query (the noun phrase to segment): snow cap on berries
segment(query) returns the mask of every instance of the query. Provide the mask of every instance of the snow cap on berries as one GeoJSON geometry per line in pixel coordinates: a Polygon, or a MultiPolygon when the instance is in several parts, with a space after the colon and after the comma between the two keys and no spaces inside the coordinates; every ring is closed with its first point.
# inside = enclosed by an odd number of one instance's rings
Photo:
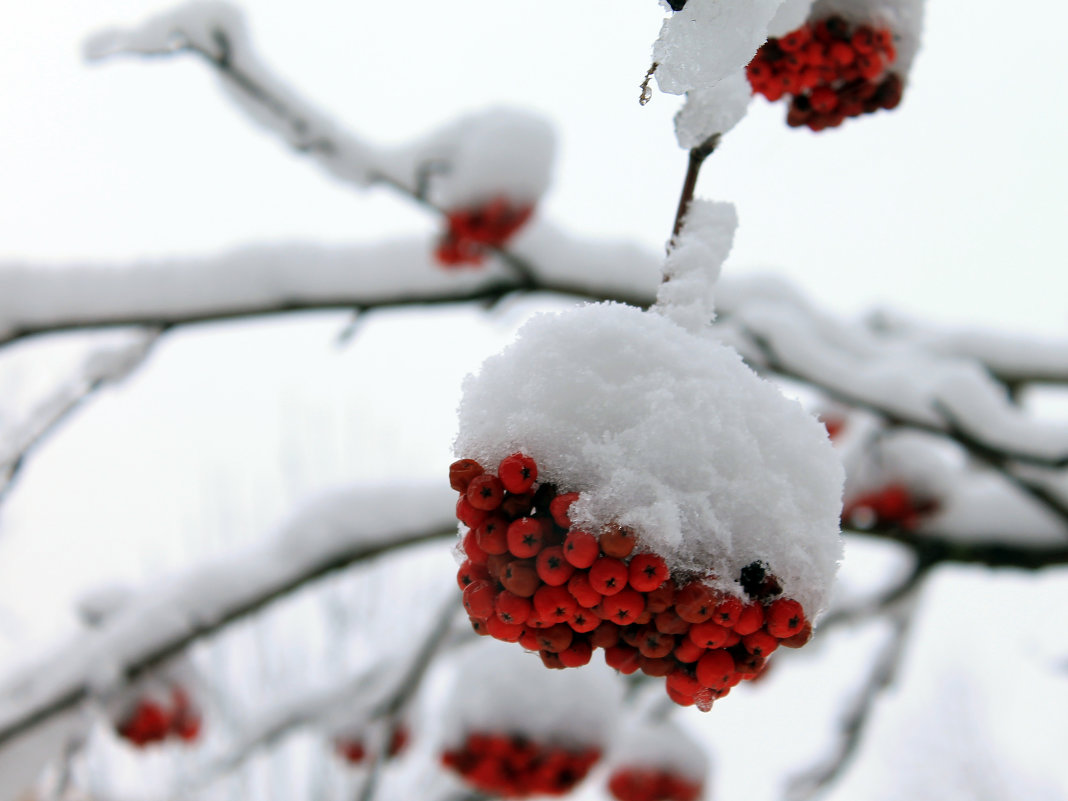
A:
{"type": "Polygon", "coordinates": [[[549,742],[566,747],[603,747],[606,733],[612,731],[622,699],[622,686],[612,671],[601,664],[590,664],[580,669],[546,670],[537,655],[524,652],[513,645],[483,638],[465,649],[459,659],[448,707],[444,715],[444,744],[449,747],[459,747],[469,733],[500,733],[525,736],[544,743],[549,742]]]}
{"type": "Polygon", "coordinates": [[[707,327],[714,318],[713,288],[732,246],[734,233],[737,226],[737,215],[733,204],[700,200],[695,200],[690,203],[682,228],[667,257],[664,268],[665,281],[660,284],[654,309],[687,330],[696,333],[707,327]]]}
{"type": "Polygon", "coordinates": [[[744,566],[762,561],[777,578],[785,596],[800,601],[811,620],[825,604],[841,551],[838,522],[841,505],[842,469],[821,423],[745,366],[736,351],[718,342],[691,334],[666,317],[607,302],[531,319],[511,346],[484,362],[480,374],[465,380],[456,453],[488,466],[517,451],[531,456],[539,467],[539,482],[581,493],[568,512],[572,522],[582,530],[599,531],[613,522],[635,529],[642,546],[661,554],[674,574],[714,575],[713,585],[739,598],[745,595],[738,580],[744,566]]]}
{"type": "Polygon", "coordinates": [[[838,15],[853,25],[864,24],[888,29],[892,32],[897,56],[890,69],[904,80],[907,76],[920,45],[925,0],[815,0],[809,16],[809,20],[821,20],[838,15]]]}
{"type": "Polygon", "coordinates": [[[653,59],[658,65],[655,74],[660,90],[672,94],[682,94],[695,89],[708,89],[747,64],[767,38],[768,26],[783,0],[688,0],[684,8],[666,19],[653,49],[653,59]]]}
{"type": "Polygon", "coordinates": [[[637,769],[650,769],[667,772],[698,784],[704,784],[710,765],[705,749],[678,725],[671,722],[644,722],[640,725],[622,727],[621,735],[612,747],[611,758],[612,764],[637,769]]]}

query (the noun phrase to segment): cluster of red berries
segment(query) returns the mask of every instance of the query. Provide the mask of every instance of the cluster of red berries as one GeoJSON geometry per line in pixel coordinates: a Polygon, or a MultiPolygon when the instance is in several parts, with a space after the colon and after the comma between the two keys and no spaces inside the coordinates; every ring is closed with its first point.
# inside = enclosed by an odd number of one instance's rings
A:
{"type": "Polygon", "coordinates": [[[457,267],[463,265],[479,266],[484,261],[488,248],[502,246],[527,222],[533,211],[532,206],[515,206],[503,197],[499,197],[482,206],[452,211],[447,216],[448,229],[439,241],[435,253],[437,260],[446,267],[457,267]]]}
{"type": "Polygon", "coordinates": [[[463,776],[467,783],[488,794],[499,797],[516,798],[534,795],[565,795],[583,779],[602,754],[595,747],[579,750],[548,744],[540,744],[521,736],[491,733],[471,733],[459,749],[445,751],[442,755],[443,764],[463,776]]]}
{"type": "Polygon", "coordinates": [[[939,508],[935,499],[918,498],[904,485],[894,483],[872,492],[856,496],[845,503],[841,517],[843,524],[866,529],[891,526],[910,531],[916,529],[924,516],[934,513],[939,508]]]}
{"type": "Polygon", "coordinates": [[[621,801],[696,801],[701,796],[702,784],[679,776],[672,772],[663,770],[636,768],[622,768],[613,773],[609,778],[608,787],[613,797],[621,801]]]}
{"type": "Polygon", "coordinates": [[[750,602],[715,591],[699,576],[671,576],[663,557],[640,550],[633,531],[623,526],[607,526],[598,536],[573,526],[568,514],[579,493],[558,493],[550,483],[536,486],[537,466],[531,457],[516,452],[501,461],[496,476],[471,459],[458,460],[450,467],[450,482],[460,495],[455,512],[467,529],[462,545],[466,558],[457,574],[464,604],[476,632],[538,651],[545,666],[553,668],[577,667],[589,663],[594,649],[604,648],[606,664],[627,675],[640,669],[648,676],[666,677],[667,695],[680,706],[696,705],[706,711],[741,680],[754,678],[763,671],[766,659],[780,644],[800,648],[812,634],[800,602],[782,597],[780,585],[760,561],[746,566],[738,578],[750,602]]]}
{"type": "Polygon", "coordinates": [[[144,697],[138,700],[129,713],[116,727],[117,734],[139,748],[165,740],[172,736],[186,742],[196,741],[200,733],[202,722],[201,717],[184,688],[172,687],[169,698],[144,697]]]}
{"type": "MultiPolygon", "coordinates": [[[[367,750],[363,740],[359,736],[345,735],[335,738],[334,743],[335,752],[344,760],[352,765],[357,765],[363,762],[367,756],[367,750]]],[[[410,741],[410,735],[406,727],[400,726],[393,730],[386,752],[388,758],[394,758],[404,751],[410,741]]]]}
{"type": "Polygon", "coordinates": [[[854,29],[842,17],[834,16],[814,24],[807,24],[785,36],[769,38],[746,68],[752,90],[774,102],[787,95],[792,97],[786,123],[794,127],[805,125],[815,131],[840,125],[845,119],[896,107],[901,100],[903,85],[900,76],[886,72],[896,59],[896,51],[890,30],[861,25],[854,29]]]}

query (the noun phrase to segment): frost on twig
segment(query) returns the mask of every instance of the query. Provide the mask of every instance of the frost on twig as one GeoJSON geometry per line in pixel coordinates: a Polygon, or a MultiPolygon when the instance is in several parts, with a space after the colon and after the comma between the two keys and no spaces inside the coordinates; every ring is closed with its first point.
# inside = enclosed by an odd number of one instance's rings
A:
{"type": "Polygon", "coordinates": [[[158,582],[135,597],[96,628],[73,637],[56,652],[0,684],[0,752],[58,716],[75,711],[81,703],[98,694],[115,692],[185,650],[194,641],[211,635],[232,622],[261,609],[315,579],[389,551],[435,539],[454,536],[455,526],[450,523],[448,494],[432,488],[411,486],[352,490],[330,494],[310,504],[266,544],[199,566],[167,582],[158,582]],[[389,501],[395,491],[403,501],[389,501]]]}

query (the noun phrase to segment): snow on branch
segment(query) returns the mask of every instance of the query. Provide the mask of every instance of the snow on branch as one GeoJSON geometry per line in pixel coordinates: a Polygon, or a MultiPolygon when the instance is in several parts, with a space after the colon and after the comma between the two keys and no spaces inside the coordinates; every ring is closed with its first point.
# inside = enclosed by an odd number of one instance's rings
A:
{"type": "Polygon", "coordinates": [[[47,397],[41,401],[22,419],[0,430],[0,501],[5,497],[22,466],[26,456],[79,407],[94,392],[105,385],[118,382],[143,363],[159,336],[159,329],[149,329],[135,332],[125,341],[107,344],[91,350],[78,367],[76,373],[67,379],[47,397]]]}
{"type": "Polygon", "coordinates": [[[124,684],[151,673],[197,640],[210,635],[316,579],[353,564],[406,546],[456,536],[450,491],[422,486],[389,486],[334,492],[310,504],[265,544],[195,568],[166,582],[156,582],[90,631],[80,633],[55,652],[0,684],[0,755],[58,717],[75,711],[86,699],[120,690],[124,684]]]}

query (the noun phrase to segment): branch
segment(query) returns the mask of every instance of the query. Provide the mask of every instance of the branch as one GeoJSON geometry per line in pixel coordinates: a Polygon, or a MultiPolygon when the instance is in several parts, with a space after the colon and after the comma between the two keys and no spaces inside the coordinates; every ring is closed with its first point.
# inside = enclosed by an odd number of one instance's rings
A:
{"type": "MultiPolygon", "coordinates": [[[[973,564],[996,568],[1012,568],[1028,570],[1036,570],[1068,564],[1068,546],[1046,546],[1023,543],[1007,545],[1005,541],[970,542],[926,531],[919,533],[902,529],[895,526],[884,526],[867,529],[847,530],[848,534],[895,541],[907,546],[915,552],[918,560],[917,569],[924,563],[929,567],[944,563],[973,564]]],[[[1011,542],[1011,535],[1006,534],[1004,539],[1011,542]]]]}
{"type": "Polygon", "coordinates": [[[112,344],[94,348],[83,360],[76,375],[57,388],[51,395],[37,405],[13,431],[4,432],[0,438],[0,502],[2,502],[13,486],[28,456],[55,430],[88,400],[92,394],[106,385],[120,382],[145,361],[160,335],[159,328],[136,332],[132,340],[118,345],[112,344]]]}
{"type": "Polygon", "coordinates": [[[166,584],[153,586],[107,619],[97,628],[77,635],[58,653],[31,667],[0,691],[0,747],[82,703],[101,689],[101,665],[112,669],[106,689],[115,689],[155,670],[194,643],[265,607],[311,582],[357,563],[413,545],[455,537],[455,522],[451,513],[450,492],[411,487],[340,492],[313,503],[266,545],[199,567],[166,584]],[[382,510],[378,517],[368,514],[372,509],[382,510]]]}
{"type": "Polygon", "coordinates": [[[701,167],[707,158],[712,154],[719,143],[721,135],[717,133],[709,137],[705,142],[689,151],[688,167],[680,197],[672,232],[672,239],[678,236],[682,228],[683,222],[694,194],[701,167]]]}

